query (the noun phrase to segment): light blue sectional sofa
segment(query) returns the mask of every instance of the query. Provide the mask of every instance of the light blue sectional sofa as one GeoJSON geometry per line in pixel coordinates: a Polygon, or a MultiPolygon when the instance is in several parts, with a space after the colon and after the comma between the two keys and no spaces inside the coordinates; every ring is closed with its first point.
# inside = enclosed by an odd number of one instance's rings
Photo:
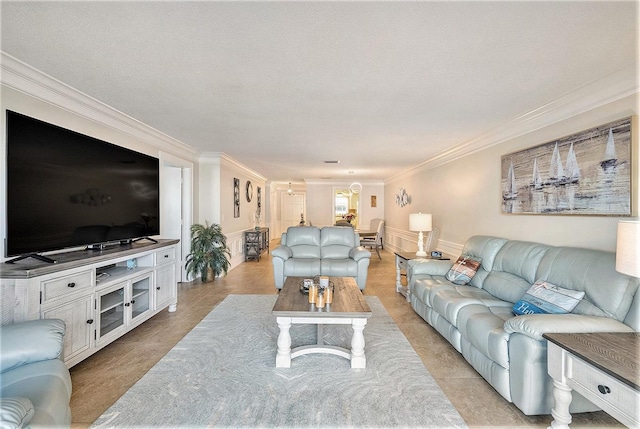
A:
{"type": "Polygon", "coordinates": [[[62,320],[54,319],[43,319],[2,326],[0,330],[0,424],[2,428],[63,428],[71,426],[71,413],[69,405],[72,389],[70,374],[61,357],[63,349],[63,338],[66,326],[62,320]]]}
{"type": "MultiPolygon", "coordinates": [[[[532,242],[514,241],[496,237],[474,236],[468,240],[461,254],[481,261],[479,269],[467,285],[452,284],[446,277],[455,262],[435,260],[413,260],[409,262],[407,271],[412,308],[452,344],[484,379],[507,400],[514,403],[525,415],[550,414],[553,404],[552,381],[547,372],[547,342],[541,335],[552,332],[630,332],[640,330],[640,305],[639,280],[619,273],[615,269],[615,253],[568,247],[555,247],[532,242]],[[514,316],[513,308],[535,282],[543,280],[561,288],[585,292],[584,296],[569,314],[530,314],[514,316]]],[[[571,412],[582,412],[598,410],[595,406],[574,392],[571,412]]]]}
{"type": "Polygon", "coordinates": [[[281,237],[281,245],[271,252],[276,288],[281,289],[288,276],[312,277],[319,275],[347,277],[355,278],[357,284],[361,290],[365,289],[371,253],[360,245],[359,236],[352,227],[327,227],[303,226],[301,227],[290,227],[281,237]]]}

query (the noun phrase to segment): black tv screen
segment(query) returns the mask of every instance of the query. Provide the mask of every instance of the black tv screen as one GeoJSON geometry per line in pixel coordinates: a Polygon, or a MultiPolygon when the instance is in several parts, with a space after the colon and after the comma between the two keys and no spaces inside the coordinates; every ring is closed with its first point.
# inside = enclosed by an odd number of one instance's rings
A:
{"type": "Polygon", "coordinates": [[[79,246],[118,242],[126,243],[134,239],[159,234],[159,159],[7,110],[7,185],[6,246],[5,253],[6,257],[49,251],[79,246]]]}

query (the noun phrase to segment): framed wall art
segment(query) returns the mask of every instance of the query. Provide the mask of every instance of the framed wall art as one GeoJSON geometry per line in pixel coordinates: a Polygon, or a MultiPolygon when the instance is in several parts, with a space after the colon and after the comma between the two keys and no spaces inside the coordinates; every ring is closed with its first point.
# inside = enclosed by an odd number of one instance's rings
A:
{"type": "Polygon", "coordinates": [[[258,217],[261,216],[262,196],[262,191],[261,187],[258,186],[257,189],[257,210],[256,212],[258,217]]]}
{"type": "Polygon", "coordinates": [[[234,218],[239,218],[240,216],[240,181],[238,178],[234,178],[234,218]]]}
{"type": "Polygon", "coordinates": [[[634,181],[635,168],[633,154],[637,147],[637,117],[633,116],[608,123],[527,149],[501,156],[502,212],[512,214],[585,215],[614,216],[631,216],[637,213],[637,202],[633,196],[634,189],[637,185],[634,181]]]}

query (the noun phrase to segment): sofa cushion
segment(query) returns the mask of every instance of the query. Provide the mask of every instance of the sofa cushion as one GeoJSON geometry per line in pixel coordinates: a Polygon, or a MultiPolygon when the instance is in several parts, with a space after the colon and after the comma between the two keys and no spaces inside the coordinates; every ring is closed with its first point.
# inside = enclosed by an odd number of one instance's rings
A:
{"type": "Polygon", "coordinates": [[[65,331],[65,322],[58,319],[40,319],[9,325],[3,326],[0,338],[0,349],[2,353],[0,357],[0,373],[31,363],[58,358],[63,350],[63,338],[65,331]]]}
{"type": "Polygon", "coordinates": [[[455,285],[451,283],[442,276],[429,276],[423,275],[421,278],[413,279],[410,285],[410,293],[423,303],[432,308],[431,298],[433,297],[436,288],[441,289],[455,289],[455,285]]]}
{"type": "Polygon", "coordinates": [[[353,277],[357,276],[358,272],[358,267],[357,262],[351,259],[322,259],[320,269],[321,275],[333,276],[346,277],[353,277]]]}
{"type": "Polygon", "coordinates": [[[494,296],[504,301],[514,303],[520,299],[526,292],[530,288],[532,283],[514,274],[500,271],[492,271],[487,276],[483,284],[483,289],[490,293],[494,296]]]}
{"type": "Polygon", "coordinates": [[[284,276],[287,277],[291,276],[302,277],[312,277],[321,274],[321,263],[319,258],[290,258],[284,266],[284,276]]]}
{"type": "Polygon", "coordinates": [[[469,283],[479,269],[481,261],[479,258],[470,256],[460,256],[450,269],[446,276],[446,279],[455,284],[460,285],[465,285],[469,283]]]}
{"type": "Polygon", "coordinates": [[[0,429],[19,429],[25,426],[31,419],[35,413],[33,405],[28,398],[20,397],[8,397],[4,398],[0,398],[0,429]]]}
{"type": "Polygon", "coordinates": [[[482,354],[498,364],[505,369],[509,369],[509,338],[510,334],[505,332],[503,328],[505,321],[513,317],[510,306],[488,306],[477,304],[462,307],[458,316],[458,328],[463,338],[482,354]]]}
{"type": "Polygon", "coordinates": [[[461,254],[476,257],[482,261],[481,267],[471,281],[470,284],[476,287],[483,287],[483,283],[487,275],[492,269],[495,258],[502,246],[509,240],[502,238],[487,236],[472,236],[465,244],[461,254]]]}
{"type": "Polygon", "coordinates": [[[510,308],[512,304],[498,299],[487,292],[481,289],[468,285],[463,285],[452,288],[440,288],[434,289],[431,299],[433,310],[443,316],[448,322],[457,327],[459,310],[469,305],[478,304],[488,306],[502,306],[510,308]]]}
{"type": "Polygon", "coordinates": [[[513,310],[516,315],[546,313],[557,314],[570,313],[584,296],[586,292],[565,289],[545,281],[539,280],[532,285],[522,298],[514,304],[513,310]]]}
{"type": "Polygon", "coordinates": [[[350,251],[355,247],[357,247],[356,238],[356,234],[352,228],[336,227],[325,227],[321,229],[320,244],[321,259],[345,259],[350,258],[350,251]]]}
{"type": "Polygon", "coordinates": [[[521,298],[530,286],[537,280],[536,273],[539,263],[550,247],[543,244],[520,241],[510,241],[505,243],[496,256],[493,267],[491,271],[483,283],[482,288],[498,298],[514,303],[521,298]]]}
{"type": "Polygon", "coordinates": [[[320,229],[312,226],[313,227],[291,227],[287,229],[286,238],[286,246],[290,248],[291,252],[293,258],[320,258],[320,229]]]}
{"type": "Polygon", "coordinates": [[[546,280],[560,287],[587,292],[584,298],[578,305],[572,313],[597,316],[612,317],[619,321],[623,321],[629,311],[635,295],[640,283],[640,279],[634,278],[618,273],[615,269],[615,253],[588,249],[564,247],[550,248],[543,258],[538,268],[536,278],[546,280]]]}

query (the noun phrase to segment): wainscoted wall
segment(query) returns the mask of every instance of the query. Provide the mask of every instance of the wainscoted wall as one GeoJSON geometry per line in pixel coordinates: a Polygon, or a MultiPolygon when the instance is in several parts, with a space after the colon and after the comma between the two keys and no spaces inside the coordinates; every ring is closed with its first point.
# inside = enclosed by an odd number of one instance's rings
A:
{"type": "MultiPolygon", "coordinates": [[[[418,233],[408,231],[392,227],[385,227],[384,245],[384,249],[392,253],[397,251],[416,252],[417,248],[418,233]]],[[[455,243],[440,239],[439,239],[436,245],[436,249],[450,256],[457,257],[461,255],[464,243],[455,243]]],[[[424,243],[426,247],[427,234],[424,234],[424,243]]]]}
{"type": "MultiPolygon", "coordinates": [[[[487,143],[484,149],[448,160],[436,159],[385,181],[385,223],[388,246],[408,249],[414,236],[403,232],[408,230],[409,214],[421,212],[433,214],[433,225],[441,228],[438,248],[449,253],[462,246],[472,235],[488,235],[548,244],[591,248],[611,251],[615,250],[618,217],[589,216],[527,215],[501,214],[501,156],[618,119],[638,114],[639,96],[636,88],[634,93],[604,104],[580,114],[558,121],[526,134],[504,141],[497,140],[495,144],[487,143]],[[411,197],[411,203],[403,207],[398,206],[394,200],[399,188],[404,188],[411,197]]],[[[633,155],[635,166],[633,175],[634,187],[631,204],[636,208],[640,197],[638,185],[638,169],[640,153],[636,139],[633,155]]]]}

